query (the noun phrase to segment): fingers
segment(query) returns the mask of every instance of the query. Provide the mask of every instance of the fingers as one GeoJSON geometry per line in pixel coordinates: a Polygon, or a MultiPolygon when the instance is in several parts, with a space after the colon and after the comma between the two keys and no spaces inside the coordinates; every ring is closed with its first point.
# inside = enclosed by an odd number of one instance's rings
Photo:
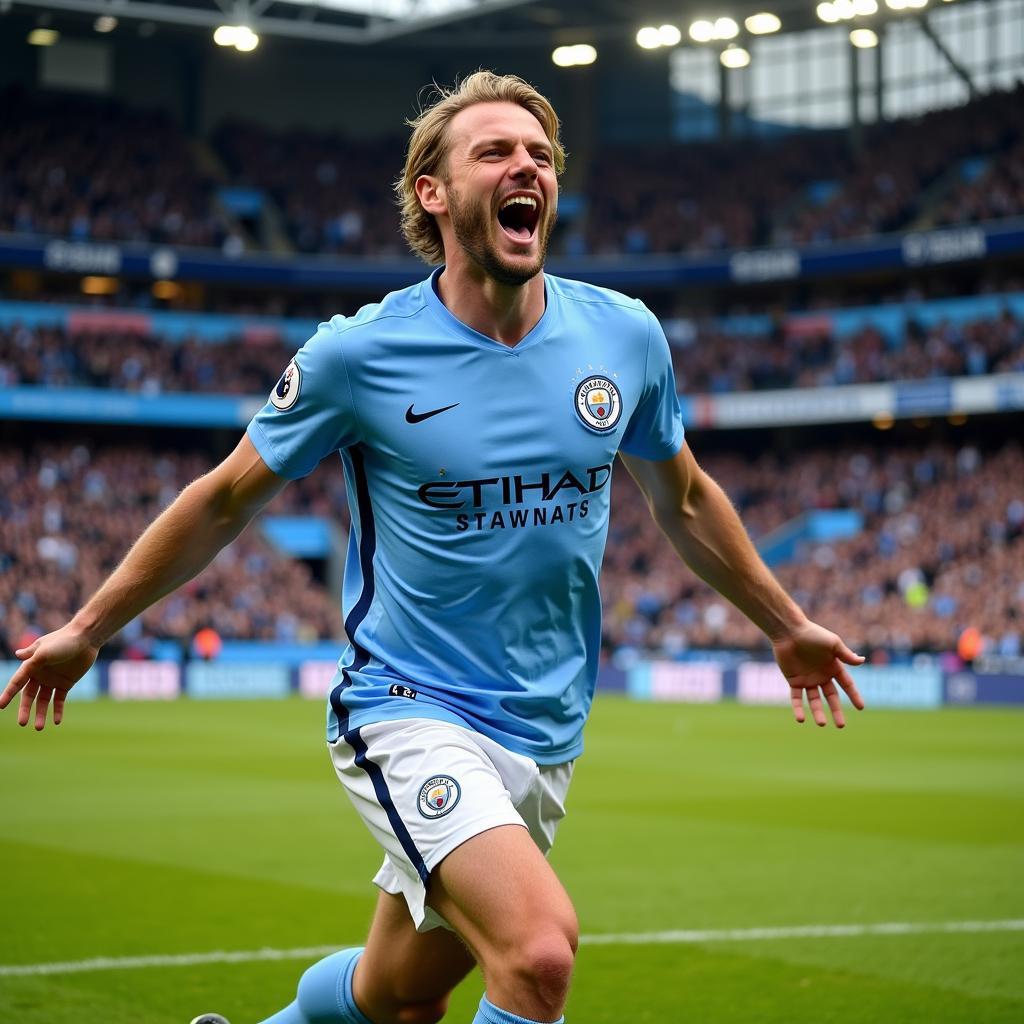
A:
{"type": "Polygon", "coordinates": [[[64,706],[66,695],[66,691],[55,690],[53,696],[53,722],[55,726],[60,725],[63,718],[64,706]]]}
{"type": "Polygon", "coordinates": [[[820,690],[818,686],[807,687],[807,695],[813,720],[820,727],[824,727],[827,723],[824,707],[820,690]]]}
{"type": "Polygon", "coordinates": [[[841,639],[837,638],[837,643],[834,650],[835,655],[841,661],[850,665],[859,665],[864,663],[865,659],[862,655],[855,654],[841,639]]]}
{"type": "Polygon", "coordinates": [[[805,713],[803,703],[803,691],[800,687],[791,687],[791,701],[794,715],[796,722],[802,724],[805,720],[805,713]]]}
{"type": "Polygon", "coordinates": [[[31,677],[30,670],[27,663],[20,666],[11,678],[1,694],[0,692],[0,710],[6,708],[13,699],[16,694],[24,687],[31,677]]]}
{"type": "Polygon", "coordinates": [[[32,656],[36,651],[39,645],[39,639],[37,639],[29,646],[15,650],[15,656],[20,660],[26,660],[32,656]]]}
{"type": "Polygon", "coordinates": [[[835,665],[834,677],[838,682],[853,704],[859,710],[863,710],[866,705],[856,686],[849,672],[842,664],[837,661],[835,665]]]}
{"type": "Polygon", "coordinates": [[[839,694],[833,682],[829,681],[822,685],[821,689],[826,699],[835,725],[840,729],[845,727],[845,719],[842,712],[841,704],[839,694]]]}
{"type": "Polygon", "coordinates": [[[40,687],[38,692],[36,701],[35,724],[36,731],[42,731],[45,726],[47,714],[52,693],[52,689],[47,687],[40,687]]]}
{"type": "Polygon", "coordinates": [[[21,700],[19,705],[18,720],[18,724],[23,727],[27,725],[31,715],[32,705],[38,692],[39,687],[34,681],[29,680],[22,691],[21,700]]]}

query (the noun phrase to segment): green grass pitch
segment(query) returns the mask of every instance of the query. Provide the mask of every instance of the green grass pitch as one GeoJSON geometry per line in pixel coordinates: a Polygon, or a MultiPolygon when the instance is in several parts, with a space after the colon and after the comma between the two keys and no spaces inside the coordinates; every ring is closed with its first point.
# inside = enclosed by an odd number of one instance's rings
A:
{"type": "MultiPolygon", "coordinates": [[[[792,724],[786,709],[636,704],[608,696],[598,699],[553,862],[576,902],[584,935],[891,922],[1001,921],[1024,918],[1024,715],[1006,711],[864,712],[843,733],[792,724]]],[[[372,909],[377,852],[337,784],[321,741],[323,709],[298,699],[278,703],[71,704],[65,724],[38,736],[16,728],[13,710],[0,716],[0,848],[4,877],[0,914],[3,967],[89,959],[354,944],[361,939],[372,909]]],[[[567,1015],[570,1024],[917,1022],[1019,1022],[1024,1020],[1024,931],[583,946],[567,1015]]],[[[295,959],[17,976],[0,968],[0,1021],[21,1024],[184,1024],[202,1010],[218,1009],[236,1024],[251,1024],[287,1002],[305,962],[295,959]]],[[[469,1024],[482,986],[475,975],[456,992],[447,1020],[469,1024]]]]}

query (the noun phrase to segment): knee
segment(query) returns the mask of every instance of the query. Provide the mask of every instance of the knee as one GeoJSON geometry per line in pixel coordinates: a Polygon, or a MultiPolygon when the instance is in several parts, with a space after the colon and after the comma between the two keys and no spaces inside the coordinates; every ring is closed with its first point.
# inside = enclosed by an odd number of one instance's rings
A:
{"type": "Polygon", "coordinates": [[[563,1004],[568,993],[573,970],[578,938],[575,930],[556,929],[535,934],[522,943],[506,962],[516,977],[518,984],[531,991],[542,1004],[557,1012],[563,1004]]]}

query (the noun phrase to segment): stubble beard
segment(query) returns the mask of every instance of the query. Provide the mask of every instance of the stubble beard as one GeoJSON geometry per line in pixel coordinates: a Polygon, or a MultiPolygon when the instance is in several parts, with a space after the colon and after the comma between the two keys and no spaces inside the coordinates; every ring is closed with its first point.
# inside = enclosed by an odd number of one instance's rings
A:
{"type": "Polygon", "coordinates": [[[508,263],[490,242],[491,213],[483,201],[475,203],[463,201],[452,185],[447,185],[448,210],[455,239],[471,259],[479,265],[489,276],[502,285],[521,287],[540,272],[545,264],[550,237],[554,226],[555,217],[538,222],[538,254],[534,262],[525,266],[508,263]]]}

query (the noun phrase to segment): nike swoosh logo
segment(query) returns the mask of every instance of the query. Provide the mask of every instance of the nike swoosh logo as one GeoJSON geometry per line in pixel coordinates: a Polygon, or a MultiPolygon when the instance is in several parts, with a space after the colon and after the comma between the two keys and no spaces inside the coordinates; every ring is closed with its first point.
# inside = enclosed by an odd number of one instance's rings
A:
{"type": "Polygon", "coordinates": [[[444,412],[454,408],[461,403],[454,403],[454,404],[422,413],[415,413],[413,410],[413,405],[410,405],[406,411],[405,418],[407,422],[411,424],[418,423],[444,412]]]}

